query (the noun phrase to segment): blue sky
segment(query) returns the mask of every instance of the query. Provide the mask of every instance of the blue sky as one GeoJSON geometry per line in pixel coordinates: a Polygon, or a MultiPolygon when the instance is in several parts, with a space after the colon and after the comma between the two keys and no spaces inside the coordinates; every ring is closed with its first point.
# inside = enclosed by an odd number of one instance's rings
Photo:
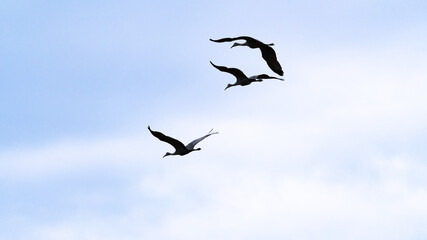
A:
{"type": "Polygon", "coordinates": [[[72,1],[18,1],[0,2],[0,239],[126,239],[400,239],[425,239],[427,235],[427,152],[425,145],[427,138],[427,71],[427,22],[425,1],[262,1],[220,1],[212,2],[190,1],[72,1]],[[232,37],[247,34],[267,43],[272,42],[285,73],[285,82],[271,81],[223,90],[234,78],[213,68],[209,62],[242,69],[248,75],[264,73],[273,75],[257,51],[242,47],[230,49],[231,44],[214,44],[208,38],[232,37]],[[152,137],[146,129],[148,123],[154,129],[187,142],[199,137],[213,128],[221,133],[199,143],[202,150],[183,157],[160,158],[172,148],[152,137]]]}

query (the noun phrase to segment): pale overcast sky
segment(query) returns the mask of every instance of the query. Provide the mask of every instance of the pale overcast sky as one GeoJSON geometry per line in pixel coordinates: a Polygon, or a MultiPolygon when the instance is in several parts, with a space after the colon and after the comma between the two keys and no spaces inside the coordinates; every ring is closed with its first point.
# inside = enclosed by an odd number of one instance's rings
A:
{"type": "Polygon", "coordinates": [[[98,240],[170,240],[235,240],[239,239],[258,240],[361,240],[419,240],[427,238],[427,2],[406,0],[292,1],[41,1],[8,0],[0,2],[0,240],[98,240]],[[230,48],[232,43],[210,43],[209,38],[234,37],[246,34],[267,43],[275,43],[274,48],[285,73],[283,82],[272,80],[224,90],[226,85],[235,81],[233,76],[220,72],[208,63],[239,68],[249,76],[263,73],[274,75],[263,60],[259,51],[245,47],[230,48]],[[161,157],[173,147],[154,138],[147,130],[147,125],[186,143],[205,134],[212,128],[220,132],[197,144],[203,150],[184,156],[161,157]]]}

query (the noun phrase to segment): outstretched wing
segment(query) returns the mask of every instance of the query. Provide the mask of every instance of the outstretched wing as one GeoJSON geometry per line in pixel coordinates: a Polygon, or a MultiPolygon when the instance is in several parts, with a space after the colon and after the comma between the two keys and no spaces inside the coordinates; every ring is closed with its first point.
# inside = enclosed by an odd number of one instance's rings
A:
{"type": "Polygon", "coordinates": [[[215,39],[210,39],[210,41],[217,42],[217,43],[228,42],[236,40],[235,38],[220,38],[222,39],[213,40],[215,39]]]}
{"type": "Polygon", "coordinates": [[[218,39],[216,40],[211,39],[209,40],[215,42],[220,43],[225,42],[229,42],[237,40],[242,40],[251,41],[256,40],[256,39],[246,36],[238,36],[240,37],[230,38],[230,37],[218,39]]]}
{"type": "Polygon", "coordinates": [[[267,75],[268,74],[262,74],[254,76],[253,76],[250,78],[261,79],[275,79],[283,81],[285,80],[283,78],[279,78],[267,75]]]}
{"type": "MultiPolygon", "coordinates": [[[[229,38],[222,38],[214,40],[215,39],[208,39],[214,42],[220,43],[225,42],[230,42],[238,40],[245,40],[247,44],[250,48],[258,48],[265,44],[259,40],[251,37],[245,36],[239,36],[241,37],[229,38]]],[[[271,43],[269,44],[266,45],[275,45],[271,43]]]]}
{"type": "Polygon", "coordinates": [[[229,73],[233,75],[238,79],[243,79],[248,77],[239,69],[235,68],[230,68],[223,66],[218,66],[210,62],[214,67],[223,72],[225,72],[229,73]]]}
{"type": "Polygon", "coordinates": [[[280,64],[277,59],[274,49],[269,46],[264,44],[260,49],[262,54],[262,58],[266,61],[271,70],[281,76],[283,76],[284,73],[280,64]]]}
{"type": "Polygon", "coordinates": [[[156,131],[152,131],[149,125],[148,128],[152,135],[159,139],[161,141],[166,142],[172,145],[176,150],[186,148],[184,144],[178,140],[171,137],[167,136],[160,132],[156,131]]]}
{"type": "Polygon", "coordinates": [[[187,149],[194,149],[195,145],[198,144],[198,143],[211,135],[216,134],[218,134],[218,132],[212,132],[213,129],[211,129],[211,131],[206,135],[194,140],[188,144],[186,146],[187,149]]]}

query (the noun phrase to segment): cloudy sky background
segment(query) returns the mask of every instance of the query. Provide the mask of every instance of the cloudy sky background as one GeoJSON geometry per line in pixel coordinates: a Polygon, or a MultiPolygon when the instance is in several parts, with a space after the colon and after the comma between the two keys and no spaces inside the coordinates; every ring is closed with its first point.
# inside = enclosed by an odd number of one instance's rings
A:
{"type": "Polygon", "coordinates": [[[427,210],[427,22],[425,1],[262,1],[180,1],[33,1],[15,0],[0,2],[0,239],[62,239],[119,240],[149,239],[325,239],[427,239],[427,210]],[[208,38],[249,35],[268,43],[272,42],[285,72],[285,82],[271,81],[223,90],[234,78],[213,68],[209,62],[242,69],[247,75],[272,74],[257,50],[242,47],[230,49],[231,43],[213,44],[208,38]],[[214,128],[220,132],[198,144],[203,150],[183,157],[161,158],[172,147],[153,138],[146,129],[147,125],[187,143],[214,128]]]}

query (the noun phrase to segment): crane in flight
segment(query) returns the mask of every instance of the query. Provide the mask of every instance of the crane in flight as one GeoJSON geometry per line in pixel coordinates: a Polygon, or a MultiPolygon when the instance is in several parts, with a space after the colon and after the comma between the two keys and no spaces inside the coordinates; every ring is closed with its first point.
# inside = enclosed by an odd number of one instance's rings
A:
{"type": "Polygon", "coordinates": [[[228,37],[215,40],[211,39],[209,40],[211,41],[219,43],[225,42],[229,42],[239,40],[246,40],[244,41],[246,42],[242,43],[235,42],[231,47],[232,48],[236,46],[247,46],[251,48],[259,48],[261,52],[263,58],[272,71],[281,76],[283,76],[284,73],[280,64],[277,59],[276,54],[274,50],[271,46],[274,46],[274,43],[266,44],[258,40],[251,37],[245,36],[238,36],[240,37],[230,38],[228,37]]]}
{"type": "Polygon", "coordinates": [[[279,80],[284,81],[284,79],[270,76],[266,74],[255,75],[250,77],[247,77],[240,69],[234,68],[230,68],[223,66],[218,66],[210,62],[214,67],[223,72],[226,72],[235,76],[236,80],[237,81],[233,84],[228,84],[226,88],[223,90],[225,90],[230,87],[237,86],[237,85],[244,86],[251,84],[253,82],[262,82],[264,78],[265,79],[275,79],[279,80]]]}
{"type": "Polygon", "coordinates": [[[167,151],[163,158],[170,155],[180,155],[182,156],[187,154],[193,151],[198,151],[202,149],[200,148],[194,148],[196,144],[208,137],[214,134],[218,134],[218,132],[212,132],[213,129],[207,134],[190,142],[189,144],[185,145],[180,141],[171,137],[167,136],[160,132],[151,130],[150,126],[148,126],[148,129],[154,137],[158,138],[161,141],[168,143],[174,147],[176,151],[172,153],[168,152],[167,151]]]}

